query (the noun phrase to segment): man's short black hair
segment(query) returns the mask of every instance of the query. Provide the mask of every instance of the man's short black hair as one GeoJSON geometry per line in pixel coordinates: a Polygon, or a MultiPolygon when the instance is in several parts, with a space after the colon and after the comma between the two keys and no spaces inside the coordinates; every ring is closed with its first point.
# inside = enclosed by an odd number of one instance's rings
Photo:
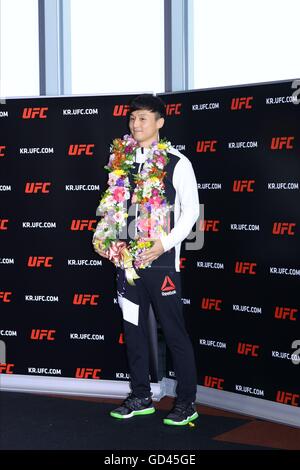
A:
{"type": "Polygon", "coordinates": [[[166,117],[165,103],[163,101],[160,97],[149,94],[141,94],[134,98],[130,103],[130,107],[129,114],[135,111],[145,109],[150,111],[156,113],[157,119],[166,117]]]}

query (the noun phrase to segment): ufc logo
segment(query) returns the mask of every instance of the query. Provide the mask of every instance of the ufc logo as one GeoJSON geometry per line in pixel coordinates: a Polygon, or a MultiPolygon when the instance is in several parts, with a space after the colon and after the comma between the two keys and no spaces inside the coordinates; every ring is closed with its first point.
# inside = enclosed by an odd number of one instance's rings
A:
{"type": "Polygon", "coordinates": [[[53,266],[51,263],[51,261],[55,258],[53,257],[47,256],[49,257],[41,256],[30,256],[28,259],[27,267],[35,267],[39,268],[42,266],[44,266],[46,268],[52,268],[53,266]]]}
{"type": "Polygon", "coordinates": [[[285,233],[291,236],[295,235],[294,228],[296,227],[296,223],[278,222],[274,222],[273,227],[272,233],[276,235],[284,235],[285,233]]]}
{"type": "Polygon", "coordinates": [[[100,377],[99,375],[102,369],[83,368],[77,368],[76,370],[75,377],[78,378],[85,378],[100,379],[100,377]]]}
{"type": "Polygon", "coordinates": [[[119,339],[118,342],[120,344],[125,344],[124,335],[124,333],[120,333],[119,339]]]}
{"type": "Polygon", "coordinates": [[[8,303],[11,302],[11,299],[9,299],[9,296],[13,295],[12,294],[12,292],[6,292],[0,291],[0,299],[1,301],[1,298],[4,303],[8,303]]]}
{"type": "Polygon", "coordinates": [[[277,306],[275,309],[275,312],[274,317],[278,319],[284,319],[282,320],[288,319],[292,321],[296,321],[298,319],[294,316],[298,311],[299,310],[295,308],[281,307],[277,306]]]}
{"type": "Polygon", "coordinates": [[[201,308],[207,310],[212,310],[221,311],[221,309],[220,305],[222,304],[222,300],[220,299],[204,298],[202,299],[201,308]]]}
{"type": "Polygon", "coordinates": [[[206,220],[200,219],[199,228],[200,231],[209,231],[218,232],[219,230],[218,226],[217,226],[220,222],[220,220],[206,220]]]}
{"type": "Polygon", "coordinates": [[[249,355],[253,357],[258,357],[258,353],[256,351],[260,350],[259,349],[259,345],[255,345],[246,343],[243,343],[239,342],[238,344],[237,353],[239,354],[248,356],[249,355]]]}
{"type": "Polygon", "coordinates": [[[294,136],[284,137],[286,136],[282,137],[273,137],[271,143],[271,149],[274,150],[281,150],[284,148],[289,149],[293,149],[293,145],[292,141],[294,140],[294,136]]]}
{"type": "Polygon", "coordinates": [[[216,377],[209,376],[205,376],[204,379],[204,386],[212,388],[216,388],[220,390],[221,390],[225,389],[223,387],[224,379],[223,379],[216,377]]]}
{"type": "Polygon", "coordinates": [[[174,104],[167,104],[166,107],[166,114],[167,116],[174,115],[180,115],[181,113],[181,109],[182,103],[178,103],[174,104]]]}
{"type": "Polygon", "coordinates": [[[254,192],[254,190],[252,187],[252,186],[255,182],[255,180],[234,180],[233,187],[233,192],[243,192],[244,190],[248,192],[254,192]]]}
{"type": "Polygon", "coordinates": [[[73,219],[71,223],[71,225],[70,229],[73,231],[82,231],[86,229],[90,231],[93,231],[94,229],[93,224],[94,226],[97,222],[97,220],[77,219],[73,219]]]}
{"type": "Polygon", "coordinates": [[[276,402],[282,403],[285,404],[290,404],[293,406],[299,406],[299,402],[298,402],[300,395],[298,394],[293,394],[289,392],[279,391],[278,390],[276,397],[276,402]]]}
{"type": "Polygon", "coordinates": [[[35,193],[35,194],[39,192],[44,193],[48,193],[50,192],[48,188],[51,186],[51,182],[27,182],[25,186],[25,193],[30,194],[35,193]]]}
{"type": "Polygon", "coordinates": [[[28,108],[24,108],[22,116],[23,119],[33,119],[35,118],[46,119],[47,117],[46,111],[48,111],[48,107],[33,107],[35,108],[30,107],[28,108]]]}
{"type": "Polygon", "coordinates": [[[256,273],[255,269],[257,265],[257,263],[243,262],[241,262],[237,261],[235,265],[235,273],[241,274],[245,274],[256,275],[256,273]]]}
{"type": "Polygon", "coordinates": [[[117,117],[124,116],[122,117],[126,116],[129,111],[130,108],[129,105],[115,105],[113,111],[113,116],[117,117]]]}
{"type": "Polygon", "coordinates": [[[7,224],[10,221],[7,219],[0,219],[0,230],[4,230],[3,231],[8,229],[7,224]]]}
{"type": "Polygon", "coordinates": [[[0,363],[0,374],[3,373],[9,374],[13,374],[13,371],[12,370],[14,366],[14,364],[12,364],[0,363]]]}
{"type": "Polygon", "coordinates": [[[232,98],[231,105],[231,110],[239,110],[243,108],[248,109],[252,109],[252,104],[249,103],[253,100],[253,96],[249,96],[251,97],[246,97],[232,98]]]}
{"type": "Polygon", "coordinates": [[[185,263],[187,259],[188,258],[182,257],[180,259],[180,269],[185,269],[186,265],[185,267],[185,263]]]}
{"type": "Polygon", "coordinates": [[[212,152],[216,152],[216,150],[215,146],[217,142],[217,140],[203,140],[197,142],[196,152],[201,153],[212,152]]]}
{"type": "Polygon", "coordinates": [[[87,294],[74,294],[73,303],[75,305],[86,305],[88,304],[93,306],[97,306],[98,304],[99,303],[95,300],[98,299],[99,299],[100,295],[93,294],[95,295],[87,294]]]}
{"type": "Polygon", "coordinates": [[[0,157],[4,157],[5,155],[4,150],[5,152],[6,146],[0,146],[0,157]]]}
{"type": "Polygon", "coordinates": [[[32,329],[30,339],[35,340],[44,340],[51,341],[55,340],[54,334],[56,333],[56,330],[37,329],[32,329]]]}
{"type": "Polygon", "coordinates": [[[95,146],[95,144],[72,144],[69,146],[68,155],[73,156],[79,156],[83,154],[87,155],[88,156],[92,156],[94,155],[93,150],[95,146]]]}

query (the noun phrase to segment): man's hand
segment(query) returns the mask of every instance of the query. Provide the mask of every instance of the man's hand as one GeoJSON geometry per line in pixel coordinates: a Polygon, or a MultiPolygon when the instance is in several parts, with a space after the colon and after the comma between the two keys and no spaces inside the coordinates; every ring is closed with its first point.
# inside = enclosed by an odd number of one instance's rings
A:
{"type": "Polygon", "coordinates": [[[156,239],[154,242],[153,246],[151,248],[147,249],[142,253],[140,257],[142,260],[144,265],[146,265],[150,264],[156,259],[164,253],[164,249],[162,244],[160,240],[156,239]]]}

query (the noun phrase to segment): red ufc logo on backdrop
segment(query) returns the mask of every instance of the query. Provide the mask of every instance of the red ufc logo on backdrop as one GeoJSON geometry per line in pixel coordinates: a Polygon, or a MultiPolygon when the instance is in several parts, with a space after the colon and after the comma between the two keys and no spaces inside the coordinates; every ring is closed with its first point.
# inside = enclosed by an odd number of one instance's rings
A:
{"type": "Polygon", "coordinates": [[[180,269],[185,269],[186,265],[185,267],[185,263],[187,259],[188,258],[182,257],[180,259],[180,263],[179,263],[180,265],[180,269]]]}
{"type": "Polygon", "coordinates": [[[32,119],[37,118],[42,119],[46,119],[47,117],[46,111],[48,111],[48,107],[27,107],[29,108],[24,108],[23,111],[22,118],[25,119],[32,119]]]}
{"type": "Polygon", "coordinates": [[[100,377],[99,375],[102,369],[84,368],[77,368],[76,370],[75,377],[78,378],[85,378],[100,379],[100,377]]]}
{"type": "Polygon", "coordinates": [[[34,193],[35,194],[39,192],[44,193],[48,193],[50,192],[48,188],[50,188],[51,184],[51,182],[27,182],[25,186],[25,192],[26,194],[30,194],[34,193]]]}
{"type": "Polygon", "coordinates": [[[288,319],[292,321],[296,321],[298,319],[294,316],[298,311],[298,309],[294,308],[282,307],[276,306],[275,309],[274,317],[277,319],[284,319],[282,320],[288,319]]]}
{"type": "Polygon", "coordinates": [[[99,299],[100,295],[96,294],[74,294],[73,300],[73,304],[76,305],[86,305],[88,304],[93,306],[97,306],[98,304],[99,303],[95,300],[98,299],[99,299]]]}
{"type": "Polygon", "coordinates": [[[199,230],[202,231],[209,231],[218,232],[219,230],[218,226],[217,226],[220,222],[220,220],[205,220],[201,219],[199,225],[199,230]]]}
{"type": "Polygon", "coordinates": [[[222,300],[220,299],[206,298],[204,298],[202,299],[201,308],[207,310],[212,310],[221,311],[221,309],[220,305],[222,304],[222,300]]]}
{"type": "Polygon", "coordinates": [[[12,369],[14,368],[15,364],[0,363],[0,374],[2,373],[9,374],[13,374],[13,370],[12,369]]]}
{"type": "Polygon", "coordinates": [[[257,263],[251,262],[253,263],[247,262],[243,262],[237,261],[235,264],[235,273],[241,274],[245,274],[256,275],[256,273],[255,269],[257,265],[257,263]]]}
{"type": "Polygon", "coordinates": [[[87,230],[92,231],[94,230],[94,226],[97,222],[97,220],[79,219],[73,219],[71,223],[71,225],[70,229],[73,231],[82,231],[86,229],[87,230]]]}
{"type": "Polygon", "coordinates": [[[286,149],[293,149],[293,141],[295,137],[293,136],[284,136],[280,137],[273,137],[271,141],[271,149],[274,150],[281,150],[285,148],[286,149]]]}
{"type": "Polygon", "coordinates": [[[204,379],[204,386],[212,388],[216,388],[220,390],[223,390],[224,379],[216,377],[210,376],[205,376],[204,379]]]}
{"type": "Polygon", "coordinates": [[[5,154],[6,146],[0,146],[0,158],[5,156],[5,154]]]}
{"type": "Polygon", "coordinates": [[[295,234],[294,229],[296,227],[296,223],[278,222],[274,222],[273,227],[272,233],[276,235],[282,235],[286,234],[292,236],[296,235],[295,234]]]}
{"type": "Polygon", "coordinates": [[[8,303],[11,302],[11,299],[9,298],[12,294],[12,292],[8,292],[0,291],[0,301],[1,299],[4,303],[8,303]]]}
{"type": "Polygon", "coordinates": [[[245,343],[240,342],[238,343],[237,352],[239,354],[248,356],[249,355],[253,357],[258,357],[258,353],[257,352],[259,349],[259,345],[256,345],[245,343]]]}
{"type": "Polygon", "coordinates": [[[79,156],[83,154],[87,155],[88,156],[94,156],[93,150],[95,146],[95,144],[70,144],[68,152],[68,155],[73,156],[79,156]]]}
{"type": "Polygon", "coordinates": [[[276,402],[282,403],[285,404],[289,404],[293,406],[299,406],[299,402],[298,401],[300,396],[299,394],[295,394],[288,392],[278,390],[276,396],[276,402]]]}
{"type": "Polygon", "coordinates": [[[9,219],[0,219],[0,230],[4,230],[3,231],[8,229],[8,226],[7,225],[9,221],[9,219]]]}
{"type": "Polygon", "coordinates": [[[216,145],[218,141],[216,140],[200,140],[202,141],[197,141],[196,152],[201,153],[212,152],[216,152],[216,150],[215,145],[216,145]]]}
{"type": "Polygon", "coordinates": [[[253,100],[253,96],[249,96],[251,97],[242,97],[232,98],[231,105],[231,110],[239,110],[244,108],[247,109],[252,109],[252,104],[249,103],[253,100]]]}
{"type": "Polygon", "coordinates": [[[167,104],[166,107],[166,114],[167,116],[176,115],[180,115],[181,113],[181,109],[182,103],[177,103],[173,104],[167,104]]]}
{"type": "Polygon", "coordinates": [[[130,107],[129,105],[124,105],[120,104],[122,105],[115,105],[113,111],[113,116],[118,117],[123,116],[121,117],[125,117],[129,111],[130,107]]]}
{"type": "Polygon", "coordinates": [[[34,267],[39,268],[43,266],[43,267],[48,268],[52,268],[53,266],[51,262],[53,261],[54,257],[48,256],[49,257],[41,256],[29,256],[27,264],[28,267],[34,267]]]}
{"type": "Polygon", "coordinates": [[[252,187],[252,186],[255,182],[255,180],[234,180],[233,184],[233,188],[232,191],[235,192],[245,192],[243,191],[250,192],[254,192],[254,190],[252,187]]]}
{"type": "Polygon", "coordinates": [[[30,339],[35,340],[44,340],[51,341],[55,340],[54,334],[56,333],[56,330],[37,329],[32,329],[30,337],[30,339]]]}

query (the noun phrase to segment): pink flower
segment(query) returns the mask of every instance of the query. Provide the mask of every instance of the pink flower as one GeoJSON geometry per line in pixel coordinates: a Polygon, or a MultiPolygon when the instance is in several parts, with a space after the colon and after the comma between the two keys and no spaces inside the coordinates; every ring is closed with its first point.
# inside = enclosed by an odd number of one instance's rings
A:
{"type": "Polygon", "coordinates": [[[156,208],[160,207],[161,201],[162,201],[160,197],[156,196],[155,197],[151,197],[149,200],[149,203],[156,208]]]}
{"type": "Polygon", "coordinates": [[[150,218],[139,219],[138,226],[139,230],[145,232],[149,232],[153,229],[154,225],[154,221],[150,218]]]}
{"type": "Polygon", "coordinates": [[[161,163],[163,165],[165,165],[166,162],[164,157],[160,156],[157,158],[157,161],[161,163]]]}
{"type": "Polygon", "coordinates": [[[118,187],[113,191],[113,195],[114,199],[118,202],[122,202],[124,200],[125,190],[123,187],[118,187]]]}

